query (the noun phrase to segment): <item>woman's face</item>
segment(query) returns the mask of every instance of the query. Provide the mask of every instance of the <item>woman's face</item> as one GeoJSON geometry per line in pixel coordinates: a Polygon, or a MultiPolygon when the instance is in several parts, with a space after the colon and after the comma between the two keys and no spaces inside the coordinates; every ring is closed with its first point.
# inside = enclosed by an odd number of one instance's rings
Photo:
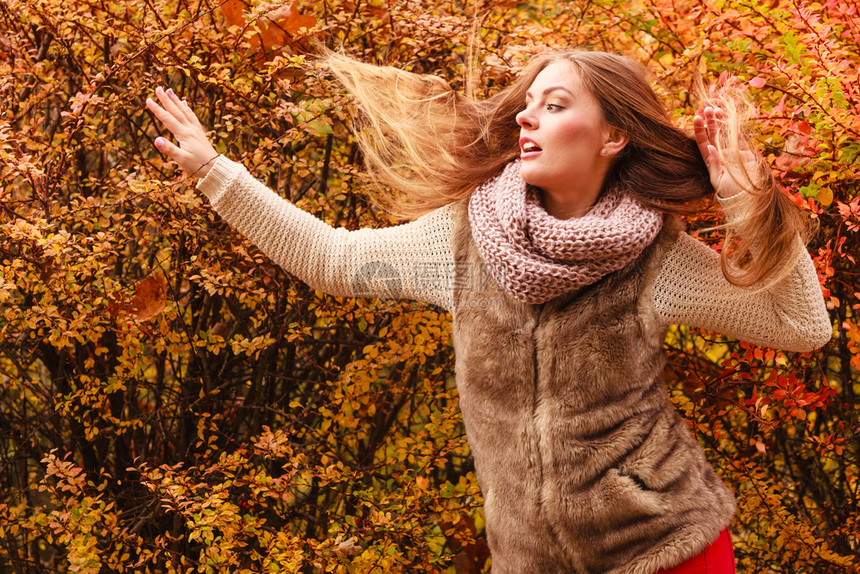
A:
{"type": "Polygon", "coordinates": [[[608,166],[608,156],[600,155],[608,140],[610,129],[606,126],[599,103],[584,89],[575,66],[567,60],[551,63],[539,73],[527,92],[525,109],[517,115],[517,122],[520,126],[521,176],[526,182],[559,199],[582,192],[599,194],[608,166]]]}

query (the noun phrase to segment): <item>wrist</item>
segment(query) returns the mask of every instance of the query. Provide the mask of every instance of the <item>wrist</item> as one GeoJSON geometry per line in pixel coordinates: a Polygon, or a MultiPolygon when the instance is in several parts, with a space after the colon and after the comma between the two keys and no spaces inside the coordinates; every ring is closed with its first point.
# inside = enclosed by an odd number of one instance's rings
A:
{"type": "Polygon", "coordinates": [[[196,188],[202,192],[214,203],[222,196],[229,186],[239,175],[243,168],[241,164],[232,161],[222,155],[220,155],[212,160],[212,164],[205,177],[199,179],[197,183],[196,188]]]}
{"type": "Polygon", "coordinates": [[[218,156],[216,154],[214,157],[204,164],[197,170],[193,173],[198,179],[198,181],[203,179],[207,176],[211,169],[214,165],[216,161],[218,156]]]}

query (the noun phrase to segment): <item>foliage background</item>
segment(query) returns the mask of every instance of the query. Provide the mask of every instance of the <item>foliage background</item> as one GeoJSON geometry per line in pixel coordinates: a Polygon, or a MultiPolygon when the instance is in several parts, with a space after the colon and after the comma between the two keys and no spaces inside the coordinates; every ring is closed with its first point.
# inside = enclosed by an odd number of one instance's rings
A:
{"type": "MultiPolygon", "coordinates": [[[[457,408],[448,315],[411,302],[338,299],[313,291],[276,267],[220,220],[151,145],[159,131],[142,103],[161,84],[188,98],[223,150],[290,200],[334,225],[352,228],[392,223],[372,205],[348,122],[349,102],[308,62],[315,41],[338,46],[365,60],[443,76],[454,86],[483,96],[506,84],[529,55],[546,48],[580,46],[624,52],[648,65],[677,122],[690,127],[694,73],[709,82],[744,81],[760,105],[759,142],[786,190],[821,226],[810,246],[833,320],[834,340],[817,353],[799,355],[740,344],[709,333],[673,328],[667,339],[666,383],[719,472],[738,495],[739,509],[732,529],[741,573],[850,572],[858,569],[858,397],[860,279],[856,270],[860,206],[858,195],[860,25],[854,0],[803,1],[585,0],[550,2],[303,0],[287,3],[198,0],[1,0],[0,5],[0,492],[0,572],[479,572],[488,570],[479,492],[457,408]]],[[[704,215],[691,224],[709,225],[717,215],[704,215]]]]}

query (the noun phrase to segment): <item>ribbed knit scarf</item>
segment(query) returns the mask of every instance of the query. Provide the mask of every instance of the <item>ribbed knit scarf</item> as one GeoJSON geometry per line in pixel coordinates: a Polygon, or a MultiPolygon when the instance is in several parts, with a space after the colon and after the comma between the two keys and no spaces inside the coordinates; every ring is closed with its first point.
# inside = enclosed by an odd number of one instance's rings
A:
{"type": "Polygon", "coordinates": [[[507,165],[501,174],[478,187],[470,197],[469,214],[472,234],[479,253],[497,282],[509,293],[525,303],[538,304],[592,283],[632,261],[653,241],[661,228],[663,219],[660,213],[617,191],[606,191],[584,217],[561,220],[548,214],[541,205],[538,191],[520,178],[520,159],[507,165]]]}

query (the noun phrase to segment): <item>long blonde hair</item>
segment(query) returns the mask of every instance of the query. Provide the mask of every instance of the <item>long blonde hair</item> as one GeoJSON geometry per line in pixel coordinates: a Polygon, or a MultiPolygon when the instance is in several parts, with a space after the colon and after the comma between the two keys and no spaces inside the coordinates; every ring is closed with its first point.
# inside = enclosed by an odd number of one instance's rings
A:
{"type": "MultiPolygon", "coordinates": [[[[645,68],[625,57],[610,53],[575,50],[535,56],[511,86],[480,102],[456,92],[441,78],[362,63],[339,53],[327,53],[322,61],[352,95],[359,109],[355,132],[370,175],[390,191],[379,199],[395,214],[412,218],[470,195],[477,186],[500,172],[505,165],[520,155],[516,114],[524,108],[525,94],[540,71],[553,62],[566,61],[573,63],[586,90],[600,103],[606,123],[626,133],[630,141],[614,161],[603,187],[619,187],[642,203],[670,214],[690,214],[702,209],[701,199],[712,199],[714,192],[707,169],[694,139],[669,121],[665,108],[649,84],[645,68]]],[[[798,249],[797,234],[806,230],[801,212],[787,196],[780,192],[763,158],[752,174],[742,168],[742,186],[749,191],[751,205],[727,233],[721,258],[724,277],[737,286],[769,284],[790,273],[798,249]]],[[[749,107],[736,91],[718,94],[720,108],[726,110],[727,136],[716,143],[722,160],[729,165],[743,166],[737,141],[747,141],[743,128],[749,107]]]]}

